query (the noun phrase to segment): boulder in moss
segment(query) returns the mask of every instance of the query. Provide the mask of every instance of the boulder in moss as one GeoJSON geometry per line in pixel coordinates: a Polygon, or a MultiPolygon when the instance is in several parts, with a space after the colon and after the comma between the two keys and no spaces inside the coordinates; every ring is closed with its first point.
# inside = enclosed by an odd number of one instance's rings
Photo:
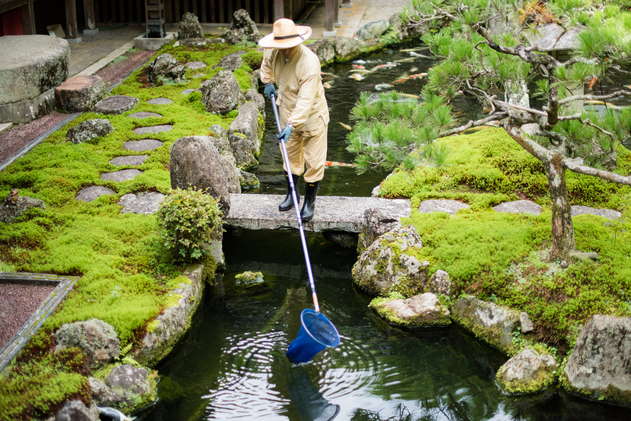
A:
{"type": "Polygon", "coordinates": [[[183,15],[178,28],[178,40],[191,39],[198,39],[201,41],[203,38],[203,31],[198,18],[194,13],[187,12],[183,15]]]}
{"type": "Polygon", "coordinates": [[[204,103],[206,112],[225,115],[238,107],[246,101],[238,81],[233,73],[227,70],[222,70],[211,79],[203,82],[201,87],[202,97],[202,102],[204,103]]]}
{"type": "Polygon", "coordinates": [[[224,32],[222,36],[226,41],[227,43],[236,44],[247,42],[257,43],[262,38],[262,34],[258,30],[256,23],[251,18],[245,9],[240,9],[234,12],[230,29],[224,32]]]}
{"type": "Polygon", "coordinates": [[[67,347],[78,347],[88,356],[90,368],[96,369],[120,356],[120,342],[113,327],[99,319],[92,319],[90,320],[71,323],[63,325],[55,334],[56,346],[55,353],[67,347]]]}
{"type": "Polygon", "coordinates": [[[363,41],[369,41],[374,40],[378,38],[386,32],[390,26],[390,22],[386,19],[370,22],[366,24],[359,28],[355,34],[356,38],[363,41]]]}
{"type": "Polygon", "coordinates": [[[64,406],[58,411],[53,419],[56,421],[99,421],[99,413],[95,404],[93,403],[87,407],[81,400],[73,400],[65,402],[64,406]]]}
{"type": "Polygon", "coordinates": [[[113,393],[118,399],[113,402],[111,406],[125,413],[130,413],[145,407],[154,402],[157,398],[156,387],[156,374],[152,373],[147,368],[137,368],[132,365],[126,364],[114,368],[105,380],[105,384],[113,393]]]}
{"type": "Polygon", "coordinates": [[[376,298],[370,303],[370,307],[374,309],[383,317],[391,323],[411,327],[423,327],[446,326],[451,324],[450,314],[449,310],[440,303],[436,295],[432,293],[423,293],[407,299],[376,298]]]}
{"type": "MultiPolygon", "coordinates": [[[[39,199],[35,199],[27,196],[19,196],[15,199],[15,203],[6,199],[4,203],[0,203],[0,222],[3,222],[7,224],[15,222],[17,218],[30,208],[35,207],[45,210],[46,207],[43,201],[39,199]]],[[[15,194],[17,195],[17,190],[14,190],[15,194]]]]}
{"type": "Polygon", "coordinates": [[[115,130],[111,122],[106,119],[89,119],[68,130],[66,137],[66,141],[70,141],[74,144],[79,144],[100,137],[107,135],[115,130]]]}
{"type": "Polygon", "coordinates": [[[307,47],[315,53],[319,60],[322,66],[334,60],[335,56],[335,51],[334,47],[332,43],[329,39],[325,38],[320,40],[313,43],[307,45],[307,47]]]}
{"type": "Polygon", "coordinates": [[[147,66],[147,77],[148,81],[156,85],[185,82],[186,66],[180,64],[171,54],[161,54],[147,66]]]}
{"type": "Polygon", "coordinates": [[[498,305],[491,302],[482,301],[472,296],[467,296],[459,299],[452,308],[453,319],[465,328],[473,333],[479,338],[505,352],[509,353],[513,350],[512,335],[513,331],[516,331],[520,324],[520,313],[507,307],[498,305]]]}
{"type": "Polygon", "coordinates": [[[347,61],[352,59],[361,53],[361,49],[364,44],[360,41],[356,39],[340,36],[336,36],[333,40],[333,46],[335,53],[335,57],[337,61],[347,61]]]}
{"type": "Polygon", "coordinates": [[[359,235],[357,247],[358,253],[361,253],[374,242],[375,239],[389,231],[401,226],[400,219],[391,216],[376,208],[365,209],[362,227],[362,231],[359,235]]]}
{"type": "Polygon", "coordinates": [[[449,274],[445,271],[441,270],[437,270],[431,277],[428,286],[429,291],[438,294],[445,295],[449,295],[452,287],[452,283],[449,274]]]}
{"type": "Polygon", "coordinates": [[[570,392],[587,396],[593,399],[602,400],[626,406],[631,406],[631,318],[627,318],[599,315],[594,315],[581,331],[565,368],[561,384],[570,392]]]}
{"type": "Polygon", "coordinates": [[[409,225],[404,227],[399,227],[380,236],[362,253],[352,270],[353,279],[356,284],[367,292],[374,295],[388,296],[394,290],[408,296],[420,293],[428,277],[427,270],[429,263],[419,259],[418,254],[422,245],[421,238],[413,226],[409,225]]]}
{"type": "Polygon", "coordinates": [[[240,185],[242,190],[246,190],[258,188],[260,187],[260,182],[256,175],[242,170],[238,169],[239,173],[239,177],[240,185]]]}
{"type": "Polygon", "coordinates": [[[527,348],[508,360],[498,371],[496,377],[497,384],[507,393],[512,394],[523,394],[539,392],[554,382],[557,363],[555,359],[552,355],[541,353],[531,348],[527,348]]]}
{"type": "Polygon", "coordinates": [[[248,288],[257,287],[264,284],[265,282],[263,274],[259,272],[246,271],[242,273],[235,276],[235,286],[243,288],[248,288]]]}

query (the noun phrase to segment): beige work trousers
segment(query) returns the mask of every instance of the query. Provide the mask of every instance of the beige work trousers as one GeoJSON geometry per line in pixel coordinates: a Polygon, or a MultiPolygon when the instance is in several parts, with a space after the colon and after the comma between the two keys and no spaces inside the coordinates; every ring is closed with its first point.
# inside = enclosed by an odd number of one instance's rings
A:
{"type": "MultiPolygon", "coordinates": [[[[317,130],[309,131],[293,131],[290,137],[286,144],[291,171],[295,175],[302,175],[304,171],[304,181],[311,183],[323,180],[327,149],[327,133],[328,125],[323,123],[317,130]],[[305,169],[306,164],[306,173],[305,169]]],[[[285,164],[284,166],[285,171],[287,171],[285,164]]]]}

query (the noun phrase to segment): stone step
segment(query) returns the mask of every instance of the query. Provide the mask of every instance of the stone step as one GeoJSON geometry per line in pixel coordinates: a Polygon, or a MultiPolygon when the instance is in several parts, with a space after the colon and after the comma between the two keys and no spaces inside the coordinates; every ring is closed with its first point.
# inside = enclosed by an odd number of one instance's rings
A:
{"type": "Polygon", "coordinates": [[[156,117],[154,118],[159,118],[164,117],[160,114],[151,112],[146,112],[142,111],[144,112],[137,112],[129,115],[126,117],[131,118],[142,119],[156,117]]]}
{"type": "Polygon", "coordinates": [[[148,157],[147,155],[131,155],[127,156],[120,156],[113,159],[108,162],[111,164],[117,166],[133,166],[142,165],[148,157]]]}
{"type": "MultiPolygon", "coordinates": [[[[376,208],[394,219],[411,216],[410,201],[406,199],[388,199],[364,197],[319,196],[316,201],[315,216],[311,221],[303,224],[305,230],[314,232],[329,231],[341,231],[357,233],[361,233],[365,209],[376,208]]],[[[230,200],[231,204],[229,213],[226,219],[226,226],[256,230],[270,230],[292,228],[298,228],[295,211],[280,212],[277,205],[284,199],[284,195],[246,194],[231,194],[230,200]]]]}
{"type": "Polygon", "coordinates": [[[101,186],[90,186],[79,191],[76,196],[76,200],[87,202],[90,202],[103,195],[115,194],[114,190],[101,186]]]}
{"type": "Polygon", "coordinates": [[[123,143],[124,149],[139,152],[144,151],[148,151],[156,149],[162,146],[164,142],[154,139],[143,139],[136,141],[128,141],[123,143]]]}
{"type": "Polygon", "coordinates": [[[173,127],[173,125],[167,125],[160,125],[144,127],[133,129],[134,133],[139,134],[137,135],[150,134],[154,134],[162,132],[170,131],[173,127]]]}
{"type": "Polygon", "coordinates": [[[127,170],[122,170],[103,174],[99,177],[103,180],[109,180],[117,182],[120,182],[134,179],[134,178],[142,173],[141,171],[133,169],[125,169],[127,170]]]}
{"type": "Polygon", "coordinates": [[[138,98],[127,96],[120,95],[116,95],[104,99],[97,103],[94,107],[94,113],[111,114],[121,114],[128,111],[132,110],[139,102],[138,98]]]}
{"type": "Polygon", "coordinates": [[[55,97],[57,102],[57,106],[62,108],[67,112],[80,112],[89,110],[105,96],[106,92],[106,88],[102,79],[98,76],[94,75],[88,76],[75,76],[67,80],[55,88],[55,97]]]}
{"type": "Polygon", "coordinates": [[[120,212],[122,213],[151,214],[157,212],[160,202],[164,197],[164,194],[153,192],[144,192],[136,194],[127,194],[122,196],[118,203],[124,208],[120,212]]]}
{"type": "Polygon", "coordinates": [[[173,101],[167,98],[155,98],[147,101],[149,104],[158,105],[167,105],[173,103],[173,101]]]}

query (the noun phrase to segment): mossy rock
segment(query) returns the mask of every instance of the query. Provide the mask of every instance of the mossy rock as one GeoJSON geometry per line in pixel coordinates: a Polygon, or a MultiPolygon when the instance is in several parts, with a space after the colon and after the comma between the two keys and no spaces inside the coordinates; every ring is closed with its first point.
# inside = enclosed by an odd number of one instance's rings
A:
{"type": "Polygon", "coordinates": [[[539,392],[551,385],[556,380],[556,371],[557,363],[552,355],[545,353],[541,353],[531,348],[526,348],[518,354],[507,361],[498,371],[496,377],[497,384],[507,393],[512,394],[527,394],[539,392]]]}
{"type": "Polygon", "coordinates": [[[448,309],[439,303],[438,297],[431,293],[423,293],[407,299],[395,298],[384,298],[378,297],[372,300],[369,306],[375,310],[380,315],[392,324],[410,327],[434,327],[447,326],[451,324],[450,313],[448,309]]]}
{"type": "Polygon", "coordinates": [[[235,286],[246,289],[258,287],[264,284],[265,282],[262,272],[258,272],[246,271],[242,273],[235,276],[235,286]]]}

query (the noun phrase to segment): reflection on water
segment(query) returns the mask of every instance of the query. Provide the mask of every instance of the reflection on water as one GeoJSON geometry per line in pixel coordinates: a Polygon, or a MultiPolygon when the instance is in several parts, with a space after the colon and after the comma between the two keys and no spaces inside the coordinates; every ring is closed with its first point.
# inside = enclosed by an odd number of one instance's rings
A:
{"type": "Polygon", "coordinates": [[[311,306],[298,234],[290,231],[268,232],[242,232],[238,235],[225,234],[225,250],[229,267],[240,268],[219,279],[217,288],[209,289],[188,334],[158,370],[169,379],[163,384],[181,391],[174,399],[161,392],[162,399],[145,419],[155,421],[197,421],[219,419],[256,420],[368,420],[383,419],[409,412],[411,420],[554,420],[631,419],[631,412],[619,408],[604,406],[555,393],[527,399],[517,399],[504,396],[494,383],[494,375],[505,358],[458,329],[403,331],[389,326],[366,308],[370,298],[353,288],[350,274],[355,252],[328,244],[318,233],[308,235],[322,312],[338,327],[342,340],[337,348],[321,352],[311,362],[297,366],[290,364],[284,355],[289,344],[298,335],[300,311],[311,306]],[[263,270],[267,285],[251,290],[235,286],[234,275],[248,267],[252,270],[263,270]]]}

